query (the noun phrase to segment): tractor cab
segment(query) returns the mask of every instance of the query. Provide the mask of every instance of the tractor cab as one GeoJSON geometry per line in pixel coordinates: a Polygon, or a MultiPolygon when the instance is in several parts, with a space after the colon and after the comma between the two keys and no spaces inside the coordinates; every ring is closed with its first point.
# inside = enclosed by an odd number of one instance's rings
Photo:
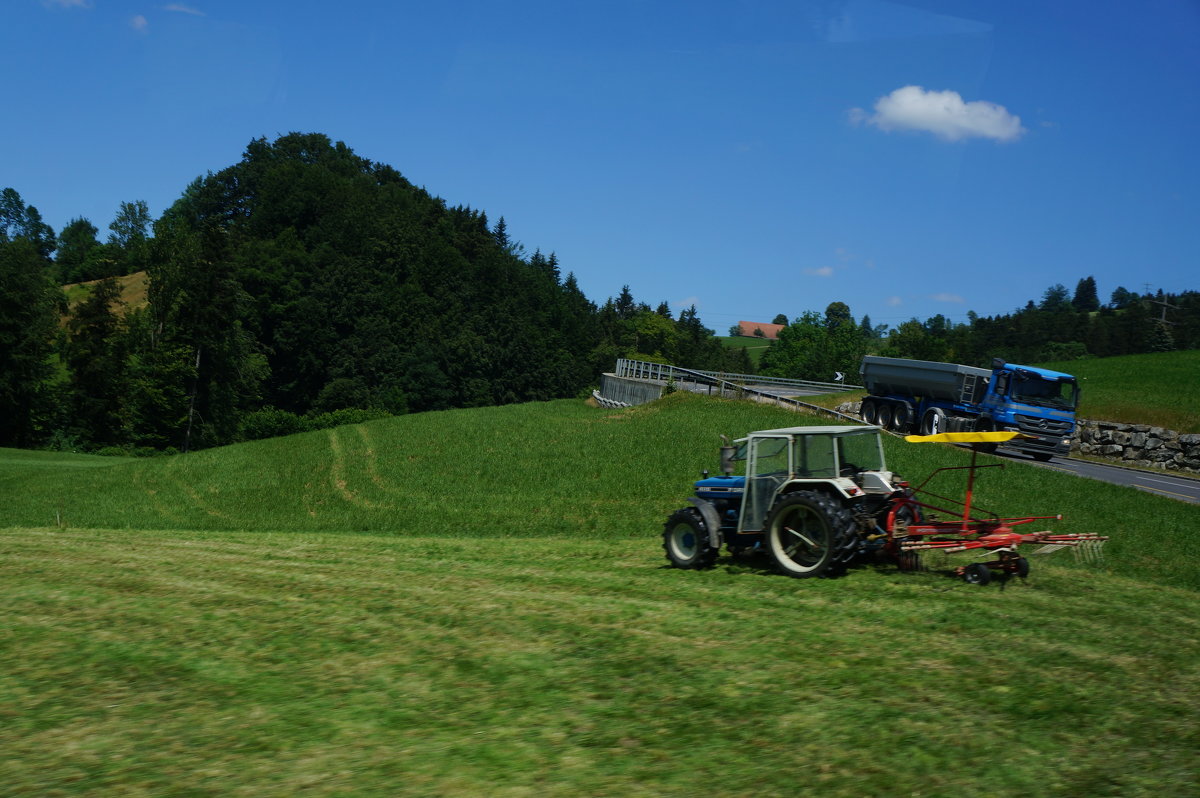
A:
{"type": "Polygon", "coordinates": [[[768,514],[779,495],[799,490],[818,490],[829,493],[839,501],[875,494],[888,495],[894,492],[891,472],[887,471],[878,426],[815,426],[786,428],[754,432],[741,440],[733,458],[746,460],[746,492],[737,530],[740,534],[762,531],[768,514]]]}

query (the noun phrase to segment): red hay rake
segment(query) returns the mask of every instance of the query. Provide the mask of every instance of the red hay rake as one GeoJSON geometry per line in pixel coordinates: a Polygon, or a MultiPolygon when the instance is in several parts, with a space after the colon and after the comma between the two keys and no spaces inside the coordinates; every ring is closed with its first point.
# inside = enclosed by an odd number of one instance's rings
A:
{"type": "Polygon", "coordinates": [[[1021,435],[1017,432],[960,432],[931,435],[909,435],[904,440],[915,443],[934,442],[968,444],[972,452],[970,465],[938,468],[909,494],[896,498],[888,514],[886,528],[888,535],[885,548],[906,570],[918,568],[920,551],[960,552],[980,549],[981,555],[995,555],[994,559],[975,562],[956,568],[955,573],[969,583],[984,585],[991,580],[993,571],[1024,578],[1029,572],[1029,561],[1019,553],[1018,546],[1038,545],[1030,554],[1047,554],[1070,547],[1078,558],[1094,561],[1100,559],[1102,546],[1109,537],[1091,533],[1020,532],[1013,529],[1040,521],[1061,521],[1063,516],[1000,517],[973,507],[973,496],[976,473],[979,469],[1003,467],[1000,463],[978,465],[977,456],[981,446],[1005,442],[1021,435]],[[967,470],[967,486],[963,501],[934,494],[924,488],[939,472],[967,470]],[[958,506],[952,509],[917,500],[912,493],[958,506]],[[947,520],[932,520],[941,516],[954,517],[947,520]]]}

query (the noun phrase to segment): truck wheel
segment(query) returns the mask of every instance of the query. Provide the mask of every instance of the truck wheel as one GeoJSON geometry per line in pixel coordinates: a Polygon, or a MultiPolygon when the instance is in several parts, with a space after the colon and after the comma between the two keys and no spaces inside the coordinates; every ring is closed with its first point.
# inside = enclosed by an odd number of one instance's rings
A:
{"type": "Polygon", "coordinates": [[[876,416],[876,423],[881,427],[885,429],[891,429],[893,421],[893,409],[891,404],[879,404],[876,416]]]}
{"type": "Polygon", "coordinates": [[[926,411],[922,420],[921,429],[922,434],[927,435],[935,435],[945,431],[946,425],[946,413],[940,408],[932,408],[926,411]]]}
{"type": "Polygon", "coordinates": [[[1030,454],[1034,459],[1040,462],[1049,462],[1052,458],[1052,454],[1045,452],[1034,452],[1030,454]]]}
{"type": "Polygon", "coordinates": [[[699,570],[712,567],[719,554],[719,547],[710,546],[708,533],[703,520],[699,513],[690,507],[675,511],[668,519],[664,527],[663,538],[663,546],[667,558],[675,568],[699,570]]]}
{"type": "Polygon", "coordinates": [[[864,399],[861,404],[860,411],[860,416],[867,424],[872,425],[876,424],[877,414],[877,404],[872,400],[868,399],[864,399]]]}
{"type": "MultiPolygon", "coordinates": [[[[979,418],[975,424],[975,431],[984,432],[988,432],[995,431],[995,426],[991,419],[987,418],[979,418]]],[[[991,454],[996,452],[999,444],[993,443],[988,443],[984,444],[977,444],[975,448],[982,452],[991,454]]]]}
{"type": "Polygon", "coordinates": [[[905,403],[899,403],[894,406],[893,411],[892,428],[894,432],[903,433],[908,431],[912,420],[912,412],[910,406],[905,403]]]}
{"type": "Polygon", "coordinates": [[[835,563],[835,559],[846,546],[854,525],[851,514],[832,499],[819,493],[804,491],[791,494],[781,499],[772,510],[767,523],[767,547],[781,573],[796,578],[806,578],[825,575],[835,563]]]}

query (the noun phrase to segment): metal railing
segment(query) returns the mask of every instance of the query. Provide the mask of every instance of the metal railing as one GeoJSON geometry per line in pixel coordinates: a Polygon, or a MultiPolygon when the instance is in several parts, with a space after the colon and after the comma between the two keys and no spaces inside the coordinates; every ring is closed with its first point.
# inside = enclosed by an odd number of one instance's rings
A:
{"type": "Polygon", "coordinates": [[[685,369],[666,364],[653,363],[622,358],[617,361],[615,375],[621,377],[657,380],[662,381],[679,380],[686,375],[701,375],[718,380],[723,380],[742,385],[765,385],[812,390],[824,393],[832,393],[853,390],[861,390],[862,386],[837,382],[824,382],[796,379],[711,371],[685,369]]]}
{"type": "MultiPolygon", "coordinates": [[[[707,393],[727,398],[744,399],[827,415],[844,422],[862,424],[861,419],[834,410],[749,386],[738,380],[729,378],[748,377],[761,386],[766,384],[754,375],[733,375],[685,369],[669,365],[624,359],[619,359],[614,374],[618,377],[669,382],[684,390],[696,390],[688,385],[709,387],[707,393]]],[[[851,390],[857,387],[828,383],[824,385],[838,385],[837,390],[851,390]]],[[[806,381],[793,380],[788,383],[802,383],[806,381]]]]}

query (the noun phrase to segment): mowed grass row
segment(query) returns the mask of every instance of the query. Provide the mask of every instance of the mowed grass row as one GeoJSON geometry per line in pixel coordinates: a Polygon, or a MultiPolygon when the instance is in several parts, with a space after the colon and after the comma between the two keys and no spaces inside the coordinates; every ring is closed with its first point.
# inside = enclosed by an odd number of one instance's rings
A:
{"type": "MultiPolygon", "coordinates": [[[[6,450],[0,453],[0,524],[31,527],[270,531],[375,532],[407,536],[540,537],[637,540],[651,547],[668,512],[683,506],[702,467],[717,471],[718,433],[739,436],[755,429],[825,423],[829,420],[746,402],[713,400],[680,392],[651,405],[613,411],[565,401],[415,415],[171,457],[138,460],[6,450]]],[[[1200,559],[1195,556],[1196,507],[1135,491],[984,456],[980,462],[1001,465],[980,472],[976,505],[1004,516],[1065,514],[1066,520],[1036,527],[1111,535],[1105,566],[1115,572],[1200,589],[1200,559]]],[[[889,437],[885,440],[890,466],[917,484],[941,466],[963,466],[970,460],[967,452],[946,446],[909,444],[889,437]]],[[[929,489],[944,496],[961,496],[966,473],[957,471],[936,476],[929,489]]]]}
{"type": "Polygon", "coordinates": [[[1196,398],[1200,383],[1200,350],[1179,351],[1105,358],[1092,358],[1039,365],[1072,374],[1078,378],[1082,393],[1078,414],[1083,418],[1160,426],[1183,433],[1200,433],[1200,402],[1196,398]]]}
{"type": "Polygon", "coordinates": [[[772,575],[757,564],[722,559],[712,572],[670,570],[650,540],[437,538],[366,534],[11,529],[0,530],[0,662],[0,775],[8,795],[387,796],[995,795],[1194,796],[1200,752],[1200,605],[1195,592],[1048,564],[1025,583],[975,588],[936,571],[903,574],[885,566],[857,569],[846,579],[798,581],[772,575]]]}

